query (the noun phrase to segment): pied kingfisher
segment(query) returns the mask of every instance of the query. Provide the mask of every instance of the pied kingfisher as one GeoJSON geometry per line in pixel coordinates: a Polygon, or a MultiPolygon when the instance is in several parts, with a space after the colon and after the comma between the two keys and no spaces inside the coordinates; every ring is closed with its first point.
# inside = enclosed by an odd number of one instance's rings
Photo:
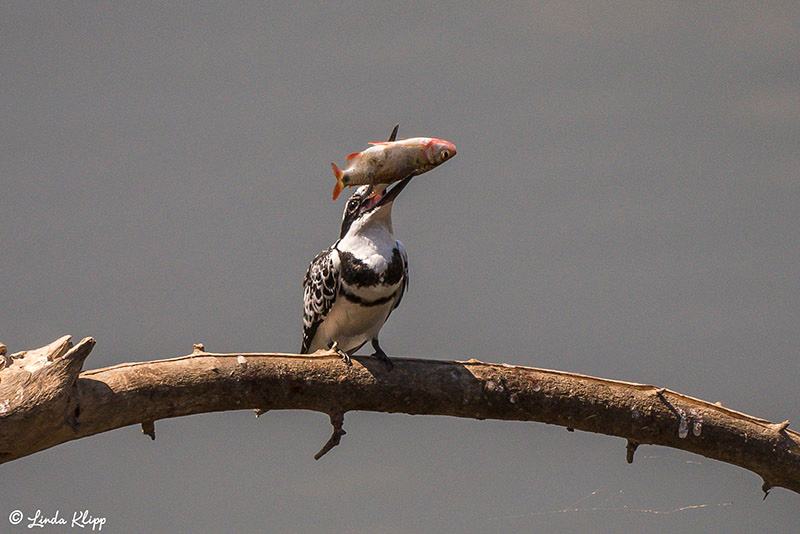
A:
{"type": "Polygon", "coordinates": [[[376,352],[372,355],[382,360],[391,369],[393,365],[379,345],[378,334],[392,311],[399,305],[408,284],[408,266],[406,250],[402,243],[394,238],[391,217],[392,202],[412,178],[408,176],[390,190],[384,184],[360,186],[347,202],[343,215],[340,237],[331,247],[318,254],[310,264],[303,281],[304,293],[303,336],[301,355],[321,349],[334,349],[350,365],[350,356],[369,340],[376,352]]]}

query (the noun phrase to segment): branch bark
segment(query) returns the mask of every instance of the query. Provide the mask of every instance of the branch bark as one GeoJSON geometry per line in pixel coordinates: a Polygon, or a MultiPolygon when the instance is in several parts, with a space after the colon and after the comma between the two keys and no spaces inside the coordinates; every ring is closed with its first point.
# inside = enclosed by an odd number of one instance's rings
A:
{"type": "Polygon", "coordinates": [[[81,366],[96,342],[88,337],[73,347],[68,335],[41,349],[5,356],[5,347],[0,345],[0,463],[10,461],[64,442],[134,424],[142,424],[143,432],[155,440],[155,420],[221,410],[255,409],[257,414],[276,409],[305,409],[328,413],[335,431],[317,458],[338,444],[343,434],[343,414],[354,410],[543,422],[627,439],[626,459],[632,463],[635,450],[641,444],[669,446],[742,467],[762,476],[764,493],[777,486],[800,493],[800,434],[787,428],[789,422],[774,423],[662,388],[559,371],[481,362],[393,358],[394,368],[389,372],[383,363],[371,357],[355,356],[353,367],[344,366],[336,353],[320,352],[313,355],[277,354],[219,354],[206,352],[199,344],[191,355],[164,360],[124,364],[81,372],[81,366]]]}

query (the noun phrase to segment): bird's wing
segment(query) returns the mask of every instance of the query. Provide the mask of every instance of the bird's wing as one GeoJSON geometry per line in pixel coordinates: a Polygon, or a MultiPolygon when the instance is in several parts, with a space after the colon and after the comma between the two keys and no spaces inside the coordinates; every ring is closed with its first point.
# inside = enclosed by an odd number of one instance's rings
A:
{"type": "Polygon", "coordinates": [[[304,295],[303,336],[301,354],[307,353],[319,325],[328,314],[336,298],[340,284],[340,261],[338,251],[334,248],[329,248],[318,254],[310,264],[303,280],[304,295]]]}
{"type": "Polygon", "coordinates": [[[392,309],[394,309],[398,307],[407,288],[409,283],[408,260],[406,249],[401,241],[397,240],[396,244],[400,252],[403,264],[403,278],[401,286],[398,292],[397,300],[396,300],[392,309]]]}

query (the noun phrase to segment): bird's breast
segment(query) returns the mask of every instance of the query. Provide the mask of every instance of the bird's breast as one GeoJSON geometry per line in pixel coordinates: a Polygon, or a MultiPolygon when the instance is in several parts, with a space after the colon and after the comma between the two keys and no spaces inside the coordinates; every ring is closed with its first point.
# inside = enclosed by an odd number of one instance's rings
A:
{"type": "Polygon", "coordinates": [[[341,267],[341,281],[348,286],[362,288],[376,288],[380,286],[393,290],[402,280],[404,272],[403,260],[399,250],[396,246],[389,257],[381,254],[375,254],[365,257],[359,257],[350,252],[340,251],[341,267]]]}

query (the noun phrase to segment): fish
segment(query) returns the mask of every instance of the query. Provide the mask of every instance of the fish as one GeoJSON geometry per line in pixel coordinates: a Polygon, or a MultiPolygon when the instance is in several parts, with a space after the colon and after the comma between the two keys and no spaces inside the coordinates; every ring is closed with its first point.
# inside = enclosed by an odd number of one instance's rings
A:
{"type": "Polygon", "coordinates": [[[452,158],[456,153],[456,148],[451,142],[440,139],[427,137],[418,137],[396,140],[397,125],[388,141],[370,142],[372,146],[363,151],[348,155],[345,170],[341,169],[336,163],[331,162],[336,182],[333,192],[333,200],[336,200],[345,186],[352,187],[357,185],[376,184],[387,184],[424,173],[452,158]]]}

